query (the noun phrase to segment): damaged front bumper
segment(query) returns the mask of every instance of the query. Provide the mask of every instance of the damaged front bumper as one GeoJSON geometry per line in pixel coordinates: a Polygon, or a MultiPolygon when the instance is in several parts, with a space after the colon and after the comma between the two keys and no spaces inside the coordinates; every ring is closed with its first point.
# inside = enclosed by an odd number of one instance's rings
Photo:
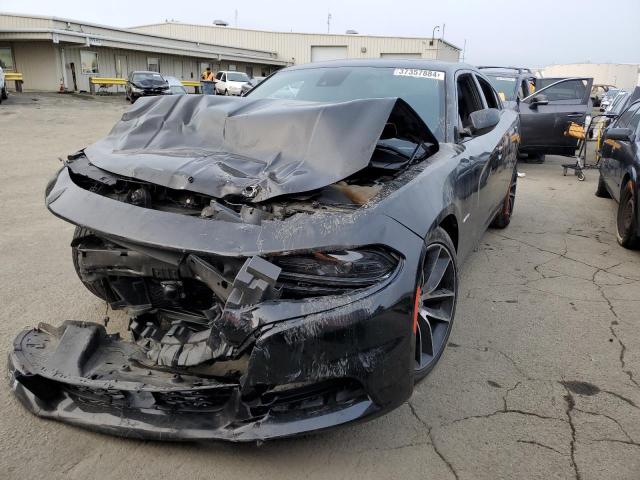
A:
{"type": "Polygon", "coordinates": [[[103,326],[92,323],[67,321],[59,329],[43,324],[19,335],[9,356],[10,382],[19,400],[34,414],[107,433],[130,437],[163,440],[191,440],[220,439],[234,441],[255,441],[289,436],[322,429],[381,414],[398,406],[411,395],[413,380],[411,375],[412,343],[406,329],[410,299],[387,305],[365,298],[319,314],[298,317],[268,325],[255,334],[256,340],[249,357],[245,375],[235,382],[186,370],[152,368],[139,345],[107,334],[103,326]]]}
{"type": "MultiPolygon", "coordinates": [[[[224,334],[222,345],[204,365],[152,361],[139,337],[130,342],[108,334],[101,325],[85,322],[65,322],[59,329],[43,324],[18,336],[9,357],[10,382],[19,400],[36,415],[108,433],[131,437],[165,440],[220,439],[234,441],[258,441],[306,433],[380,415],[402,404],[412,394],[414,358],[411,313],[416,272],[407,265],[418,265],[422,239],[387,215],[359,213],[362,218],[345,222],[339,216],[318,214],[254,225],[216,222],[138,207],[101,196],[75,185],[64,168],[48,192],[47,205],[53,213],[128,248],[128,267],[135,266],[139,255],[151,255],[156,261],[169,262],[176,258],[201,278],[206,275],[188,260],[212,256],[262,259],[274,253],[364,245],[374,237],[398,252],[400,260],[392,274],[382,282],[344,294],[294,299],[260,299],[245,306],[242,301],[218,326],[224,334]],[[227,369],[238,374],[225,375],[225,363],[234,363],[227,369]]],[[[215,294],[234,298],[231,290],[215,294]]],[[[96,249],[86,255],[103,255],[96,249]]],[[[156,264],[141,262],[149,268],[156,264]]]]}

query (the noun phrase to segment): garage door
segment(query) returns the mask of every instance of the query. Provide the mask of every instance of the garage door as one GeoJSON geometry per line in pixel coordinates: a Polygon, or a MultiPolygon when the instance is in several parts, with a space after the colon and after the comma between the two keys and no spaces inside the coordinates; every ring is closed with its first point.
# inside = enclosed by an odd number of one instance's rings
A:
{"type": "Polygon", "coordinates": [[[380,56],[382,58],[403,59],[422,58],[422,55],[419,53],[381,53],[380,56]]]}
{"type": "Polygon", "coordinates": [[[347,58],[347,46],[311,46],[311,61],[314,62],[345,59],[347,58]]]}

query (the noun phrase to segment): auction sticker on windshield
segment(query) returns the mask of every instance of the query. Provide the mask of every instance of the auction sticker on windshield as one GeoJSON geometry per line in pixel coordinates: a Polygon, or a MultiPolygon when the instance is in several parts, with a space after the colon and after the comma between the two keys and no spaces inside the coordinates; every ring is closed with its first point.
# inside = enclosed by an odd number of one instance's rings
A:
{"type": "Polygon", "coordinates": [[[396,76],[407,76],[411,77],[432,79],[441,80],[445,80],[445,73],[441,71],[437,71],[421,69],[399,68],[395,68],[393,74],[396,76]]]}
{"type": "Polygon", "coordinates": [[[497,77],[495,78],[499,81],[504,81],[515,82],[516,80],[516,78],[512,77],[497,77]]]}

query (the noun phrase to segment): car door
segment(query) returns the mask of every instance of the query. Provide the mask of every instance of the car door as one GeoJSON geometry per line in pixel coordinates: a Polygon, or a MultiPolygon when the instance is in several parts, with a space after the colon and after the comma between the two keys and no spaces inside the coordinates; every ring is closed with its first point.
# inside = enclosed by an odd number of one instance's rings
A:
{"type": "MultiPolygon", "coordinates": [[[[507,132],[505,128],[500,127],[493,129],[482,136],[486,146],[491,152],[488,165],[485,174],[487,178],[488,195],[486,197],[491,200],[487,206],[487,224],[493,219],[493,212],[498,206],[503,204],[504,199],[511,182],[512,169],[507,164],[506,159],[511,143],[511,132],[507,132]]],[[[484,108],[491,108],[502,110],[502,106],[495,91],[487,80],[476,74],[476,80],[480,88],[480,92],[484,100],[484,108]]]]}
{"type": "Polygon", "coordinates": [[[491,192],[492,181],[491,158],[498,153],[493,137],[490,133],[474,136],[468,133],[470,124],[469,115],[473,112],[485,108],[484,99],[472,72],[462,71],[457,73],[456,82],[456,98],[458,119],[457,136],[457,142],[463,149],[460,154],[457,170],[456,195],[460,202],[462,222],[460,226],[460,233],[474,239],[470,244],[474,244],[479,234],[484,231],[490,211],[495,210],[495,193],[491,192]]]}
{"type": "Polygon", "coordinates": [[[577,146],[577,139],[567,136],[565,132],[571,122],[583,123],[586,115],[590,109],[590,94],[593,78],[569,78],[560,80],[544,87],[522,100],[519,105],[522,143],[520,148],[523,152],[547,154],[573,155],[577,146]]]}

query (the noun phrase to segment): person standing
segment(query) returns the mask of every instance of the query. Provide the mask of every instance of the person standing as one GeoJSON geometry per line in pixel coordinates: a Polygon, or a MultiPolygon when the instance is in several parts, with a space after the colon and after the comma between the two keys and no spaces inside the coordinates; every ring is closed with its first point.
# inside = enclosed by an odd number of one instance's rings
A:
{"type": "Polygon", "coordinates": [[[210,67],[206,67],[205,71],[201,75],[202,93],[206,95],[215,95],[214,80],[214,76],[212,72],[210,67]]]}

